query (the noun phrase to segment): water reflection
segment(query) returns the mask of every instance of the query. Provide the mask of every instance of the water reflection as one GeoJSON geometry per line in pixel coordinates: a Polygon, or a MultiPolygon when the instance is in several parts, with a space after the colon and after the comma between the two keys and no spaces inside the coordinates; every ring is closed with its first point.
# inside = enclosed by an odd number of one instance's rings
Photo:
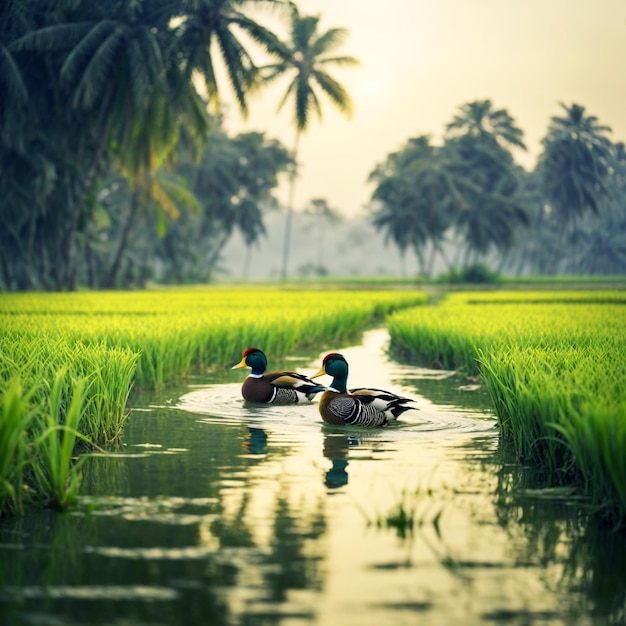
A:
{"type": "Polygon", "coordinates": [[[261,428],[246,426],[245,429],[245,433],[243,437],[243,447],[246,452],[257,455],[265,454],[268,440],[267,433],[261,428]]]}
{"type": "Polygon", "coordinates": [[[330,489],[335,489],[343,486],[347,484],[349,479],[347,470],[349,450],[351,446],[355,446],[359,445],[359,441],[357,437],[342,433],[331,433],[325,432],[323,436],[323,456],[331,461],[332,467],[324,474],[324,485],[330,489]]]}
{"type": "Polygon", "coordinates": [[[590,508],[569,489],[544,489],[545,477],[533,470],[511,463],[509,451],[501,449],[497,457],[499,462],[494,468],[498,482],[495,492],[494,507],[499,523],[506,531],[516,551],[516,562],[521,566],[531,562],[541,567],[543,581],[546,587],[568,595],[572,602],[572,611],[590,615],[600,623],[615,624],[626,624],[626,538],[624,534],[602,526],[592,517],[590,508]]]}

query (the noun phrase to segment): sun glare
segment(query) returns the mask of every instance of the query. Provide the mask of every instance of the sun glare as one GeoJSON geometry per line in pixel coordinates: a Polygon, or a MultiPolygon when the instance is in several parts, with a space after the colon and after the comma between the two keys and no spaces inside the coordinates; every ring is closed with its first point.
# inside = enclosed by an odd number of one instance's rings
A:
{"type": "Polygon", "coordinates": [[[376,79],[370,79],[367,85],[369,90],[376,90],[380,88],[380,84],[378,80],[376,79]]]}

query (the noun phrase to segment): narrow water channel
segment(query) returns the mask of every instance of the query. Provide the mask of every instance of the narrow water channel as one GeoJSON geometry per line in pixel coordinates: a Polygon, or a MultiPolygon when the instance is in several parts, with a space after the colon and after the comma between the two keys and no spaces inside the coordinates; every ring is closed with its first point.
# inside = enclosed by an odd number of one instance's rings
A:
{"type": "MultiPolygon", "coordinates": [[[[626,622],[626,544],[624,536],[589,526],[583,506],[567,497],[560,501],[533,486],[523,468],[502,461],[495,422],[484,387],[451,373],[401,365],[385,357],[386,330],[366,332],[361,345],[341,349],[351,366],[349,385],[385,387],[415,398],[420,411],[406,413],[400,423],[378,430],[332,428],[321,423],[316,405],[252,408],[244,406],[239,390],[245,371],[227,372],[195,379],[177,391],[133,396],[133,412],[119,451],[87,460],[78,511],[60,514],[48,510],[0,523],[0,625],[145,625],[346,626],[482,624],[622,624],[626,622]]],[[[319,369],[320,360],[294,359],[293,367],[310,374],[319,369]]]]}

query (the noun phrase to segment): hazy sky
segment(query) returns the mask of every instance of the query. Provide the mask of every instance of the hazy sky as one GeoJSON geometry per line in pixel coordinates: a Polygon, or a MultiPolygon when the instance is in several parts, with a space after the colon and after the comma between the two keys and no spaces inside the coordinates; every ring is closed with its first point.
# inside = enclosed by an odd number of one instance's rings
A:
{"type": "MultiPolygon", "coordinates": [[[[300,141],[300,174],[296,189],[295,207],[299,211],[312,197],[322,197],[348,217],[361,212],[373,192],[366,177],[389,153],[400,149],[409,137],[427,133],[439,144],[445,128],[462,104],[479,99],[490,99],[496,108],[505,108],[523,131],[528,153],[515,154],[517,162],[529,169],[534,166],[551,117],[562,113],[559,103],[583,105],[588,113],[613,129],[612,141],[626,141],[626,0],[383,0],[297,0],[301,14],[321,15],[321,28],[341,27],[348,30],[348,38],[340,52],[359,58],[361,67],[334,68],[329,72],[346,86],[354,101],[355,113],[349,120],[323,100],[323,121],[314,120],[300,141]]],[[[227,124],[230,131],[261,130],[292,148],[295,134],[292,110],[286,106],[279,114],[275,112],[286,82],[264,92],[250,101],[250,118],[244,123],[234,109],[230,109],[227,124]]],[[[278,29],[274,20],[259,13],[257,20],[278,29]]],[[[278,195],[286,203],[286,183],[278,195]]]]}

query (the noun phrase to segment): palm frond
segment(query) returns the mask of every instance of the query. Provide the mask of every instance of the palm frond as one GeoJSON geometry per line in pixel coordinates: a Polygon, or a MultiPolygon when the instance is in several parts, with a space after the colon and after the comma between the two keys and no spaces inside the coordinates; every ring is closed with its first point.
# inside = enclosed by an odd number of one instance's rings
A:
{"type": "Polygon", "coordinates": [[[21,73],[13,57],[9,51],[5,46],[0,45],[0,83],[4,85],[8,100],[16,105],[25,102],[28,97],[28,92],[21,73]]]}
{"type": "Polygon", "coordinates": [[[68,54],[63,63],[60,70],[60,75],[61,81],[65,84],[71,84],[77,75],[81,73],[84,68],[89,62],[98,48],[115,27],[116,23],[110,20],[104,20],[95,24],[87,31],[84,34],[68,54]]]}
{"type": "Polygon", "coordinates": [[[37,51],[41,52],[57,50],[65,50],[72,47],[83,38],[86,33],[92,28],[92,22],[76,22],[45,27],[28,33],[10,43],[7,47],[12,51],[37,51]]]}
{"type": "Polygon", "coordinates": [[[107,83],[110,68],[114,60],[116,51],[121,42],[126,30],[125,25],[118,24],[108,34],[91,57],[75,89],[73,102],[75,106],[81,105],[88,108],[94,105],[101,95],[103,86],[107,83]]]}
{"type": "Polygon", "coordinates": [[[353,110],[353,106],[351,98],[345,88],[328,74],[321,71],[315,71],[313,74],[314,79],[338,110],[350,116],[353,110]]]}

